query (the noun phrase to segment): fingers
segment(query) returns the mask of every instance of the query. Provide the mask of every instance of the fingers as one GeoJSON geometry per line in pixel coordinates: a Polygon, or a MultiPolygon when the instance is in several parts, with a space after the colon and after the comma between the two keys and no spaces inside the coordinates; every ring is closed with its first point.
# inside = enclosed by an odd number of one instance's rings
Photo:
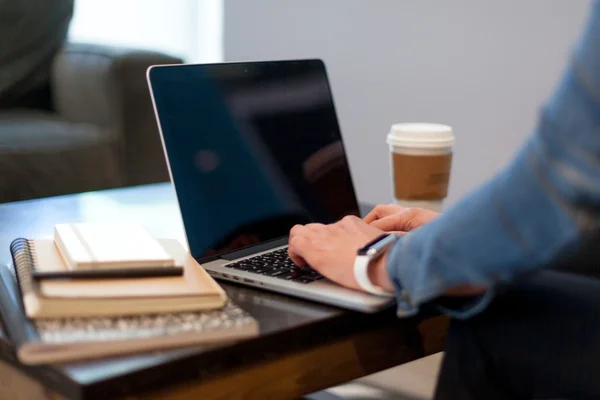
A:
{"type": "Polygon", "coordinates": [[[386,232],[404,230],[402,229],[397,227],[397,219],[395,215],[390,215],[392,216],[382,218],[372,222],[371,225],[372,226],[386,232]]]}
{"type": "Polygon", "coordinates": [[[339,224],[344,225],[354,225],[360,222],[362,222],[364,221],[360,218],[356,216],[352,215],[348,215],[344,217],[339,221],[339,224]]]}
{"type": "Polygon", "coordinates": [[[396,218],[398,218],[399,223],[396,224],[396,230],[409,231],[418,228],[423,225],[438,217],[441,213],[434,212],[426,209],[416,208],[408,208],[396,215],[396,218]]]}
{"type": "Polygon", "coordinates": [[[365,224],[365,223],[361,218],[351,215],[347,216],[346,216],[336,224],[333,225],[333,227],[338,227],[348,232],[352,232],[352,231],[356,230],[356,227],[361,224],[365,224]]]}
{"type": "Polygon", "coordinates": [[[423,225],[439,216],[439,214],[430,210],[415,208],[406,208],[399,212],[385,217],[384,217],[372,222],[371,225],[386,232],[393,231],[400,231],[407,232],[417,228],[423,225]]]}
{"type": "Polygon", "coordinates": [[[312,223],[305,225],[305,227],[314,232],[321,232],[326,229],[325,225],[316,223],[312,223]]]}
{"type": "Polygon", "coordinates": [[[404,208],[395,204],[388,204],[386,205],[378,205],[370,212],[365,216],[364,221],[369,224],[377,220],[399,212],[405,209],[404,208]]]}
{"type": "Polygon", "coordinates": [[[313,223],[312,224],[302,225],[296,225],[291,229],[290,234],[288,252],[289,256],[295,264],[301,267],[306,266],[309,261],[307,259],[313,259],[313,255],[311,254],[315,250],[312,244],[311,238],[319,235],[326,229],[325,225],[313,223]]]}
{"type": "Polygon", "coordinates": [[[295,236],[306,235],[308,234],[309,228],[306,227],[308,226],[302,225],[296,225],[291,229],[290,234],[290,239],[295,236]]]}
{"type": "Polygon", "coordinates": [[[412,208],[407,208],[400,211],[400,212],[381,219],[373,223],[373,225],[385,231],[402,231],[406,232],[416,228],[417,226],[415,218],[418,216],[420,209],[412,208]]]}
{"type": "Polygon", "coordinates": [[[308,264],[312,264],[316,265],[318,255],[318,251],[313,244],[308,238],[301,236],[295,236],[290,239],[289,243],[288,252],[289,257],[293,260],[296,265],[303,267],[308,264]]]}

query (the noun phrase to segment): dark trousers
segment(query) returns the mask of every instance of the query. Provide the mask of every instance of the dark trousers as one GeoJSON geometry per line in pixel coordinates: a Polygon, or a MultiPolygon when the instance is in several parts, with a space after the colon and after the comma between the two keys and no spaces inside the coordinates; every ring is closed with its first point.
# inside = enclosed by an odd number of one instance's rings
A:
{"type": "Polygon", "coordinates": [[[436,391],[435,399],[556,399],[560,398],[573,399],[600,398],[600,280],[560,272],[549,271],[539,273],[502,289],[492,304],[481,314],[466,321],[452,320],[446,346],[446,351],[436,391]]]}

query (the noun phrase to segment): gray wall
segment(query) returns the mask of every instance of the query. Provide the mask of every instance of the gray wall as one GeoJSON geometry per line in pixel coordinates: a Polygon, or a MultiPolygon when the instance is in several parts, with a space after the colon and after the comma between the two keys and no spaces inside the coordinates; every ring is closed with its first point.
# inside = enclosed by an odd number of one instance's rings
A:
{"type": "Polygon", "coordinates": [[[590,2],[586,0],[455,0],[449,1],[363,0],[225,0],[224,17],[224,56],[226,60],[249,60],[312,57],[323,58],[327,64],[337,108],[356,186],[361,199],[376,202],[390,202],[391,194],[385,136],[391,123],[403,121],[422,121],[447,123],[453,126],[458,139],[453,168],[449,202],[453,202],[492,175],[508,162],[535,125],[538,109],[550,92],[564,67],[571,46],[581,29],[590,2]]]}

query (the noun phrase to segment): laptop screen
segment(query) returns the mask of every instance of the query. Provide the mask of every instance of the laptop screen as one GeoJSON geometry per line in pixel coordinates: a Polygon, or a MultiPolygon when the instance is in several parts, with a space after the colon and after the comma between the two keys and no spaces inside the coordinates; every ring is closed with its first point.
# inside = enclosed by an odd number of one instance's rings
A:
{"type": "Polygon", "coordinates": [[[314,222],[331,223],[348,214],[360,215],[324,66],[320,60],[171,66],[155,67],[150,70],[149,77],[173,180],[191,253],[195,258],[203,260],[287,236],[292,225],[314,222]]]}

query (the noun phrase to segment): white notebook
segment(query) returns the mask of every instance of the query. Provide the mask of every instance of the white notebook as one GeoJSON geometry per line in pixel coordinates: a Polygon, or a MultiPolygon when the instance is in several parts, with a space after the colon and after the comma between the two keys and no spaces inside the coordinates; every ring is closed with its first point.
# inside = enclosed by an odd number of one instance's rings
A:
{"type": "Polygon", "coordinates": [[[72,270],[78,269],[107,268],[165,267],[175,266],[175,261],[158,240],[154,239],[140,224],[125,224],[79,223],[77,224],[56,224],[54,232],[54,241],[67,267],[72,270]]]}

